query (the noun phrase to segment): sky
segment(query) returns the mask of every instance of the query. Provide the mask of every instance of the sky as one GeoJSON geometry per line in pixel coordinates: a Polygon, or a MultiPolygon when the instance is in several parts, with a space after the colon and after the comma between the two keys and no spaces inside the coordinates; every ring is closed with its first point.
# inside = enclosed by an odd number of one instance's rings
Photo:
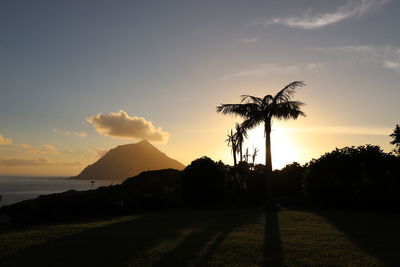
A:
{"type": "MultiPolygon", "coordinates": [[[[337,147],[370,144],[380,145],[388,153],[392,148],[389,135],[400,120],[400,36],[397,31],[400,24],[400,2],[395,0],[315,0],[193,1],[189,0],[149,1],[57,0],[18,1],[6,0],[0,2],[0,174],[61,175],[75,175],[113,147],[147,139],[168,155],[187,165],[197,157],[206,156],[232,164],[232,156],[225,140],[229,130],[242,119],[216,113],[216,106],[222,103],[238,103],[242,94],[261,96],[275,93],[292,81],[303,80],[307,85],[298,89],[295,99],[306,103],[304,110],[306,117],[291,121],[274,121],[272,135],[273,168],[280,168],[294,161],[305,163],[337,147]]],[[[254,147],[261,149],[255,162],[263,162],[265,150],[262,129],[258,128],[249,133],[245,146],[252,152],[254,147]]]]}

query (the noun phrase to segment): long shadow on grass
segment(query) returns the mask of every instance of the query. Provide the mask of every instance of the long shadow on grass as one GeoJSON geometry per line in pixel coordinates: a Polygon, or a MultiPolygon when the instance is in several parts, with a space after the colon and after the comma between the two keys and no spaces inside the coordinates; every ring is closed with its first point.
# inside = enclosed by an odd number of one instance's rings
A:
{"type": "Polygon", "coordinates": [[[264,246],[264,259],[263,266],[283,266],[282,245],[280,235],[280,230],[278,218],[278,211],[267,211],[265,217],[265,223],[264,246]]]}
{"type": "Polygon", "coordinates": [[[210,248],[207,257],[211,257],[221,241],[234,227],[252,218],[254,212],[237,219],[238,211],[233,212],[201,211],[169,211],[143,215],[135,219],[92,229],[42,244],[31,247],[0,260],[0,266],[121,266],[125,266],[139,258],[145,253],[165,240],[171,240],[177,237],[184,228],[212,219],[212,223],[207,229],[202,229],[176,248],[173,253],[169,253],[156,263],[160,265],[177,266],[173,264],[174,257],[178,258],[184,254],[182,263],[187,262],[204,247],[211,237],[220,231],[221,235],[210,248]]]}
{"type": "Polygon", "coordinates": [[[143,215],[135,219],[92,229],[74,235],[68,236],[43,244],[32,247],[4,259],[3,263],[0,259],[0,266],[123,266],[163,240],[167,240],[175,237],[181,229],[189,226],[197,220],[202,220],[202,216],[192,212],[161,212],[143,215]]]}
{"type": "Polygon", "coordinates": [[[326,210],[328,211],[318,211],[317,214],[325,218],[335,227],[349,237],[352,242],[367,253],[376,257],[383,261],[386,266],[399,266],[400,262],[398,253],[400,249],[399,241],[400,239],[400,214],[380,212],[372,212],[332,211],[326,210]]]}
{"type": "Polygon", "coordinates": [[[247,223],[253,223],[261,216],[262,210],[256,210],[244,211],[239,213],[233,210],[220,213],[216,213],[214,217],[208,222],[207,226],[190,235],[182,241],[179,245],[169,252],[165,254],[157,261],[153,263],[153,266],[208,266],[213,259],[213,256],[218,253],[218,250],[225,239],[233,230],[247,223]]]}

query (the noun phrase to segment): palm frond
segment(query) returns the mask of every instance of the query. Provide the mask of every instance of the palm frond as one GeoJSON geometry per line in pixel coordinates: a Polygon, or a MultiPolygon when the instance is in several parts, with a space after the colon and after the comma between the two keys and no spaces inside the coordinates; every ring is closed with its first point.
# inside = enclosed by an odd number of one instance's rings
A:
{"type": "Polygon", "coordinates": [[[304,112],[300,109],[305,104],[299,101],[286,101],[288,102],[283,102],[276,104],[273,108],[272,112],[272,116],[276,118],[285,120],[290,119],[296,119],[300,116],[306,116],[304,112]]]}
{"type": "Polygon", "coordinates": [[[218,106],[217,107],[217,111],[218,113],[227,114],[232,114],[238,116],[240,116],[245,118],[247,117],[258,110],[258,105],[253,103],[244,103],[242,104],[222,104],[218,106]]]}
{"type": "Polygon", "coordinates": [[[241,103],[250,103],[261,104],[263,100],[260,98],[255,96],[247,95],[243,95],[241,96],[242,100],[241,98],[241,103]]]}
{"type": "Polygon", "coordinates": [[[296,88],[299,87],[303,86],[306,84],[302,81],[295,81],[287,85],[273,97],[275,103],[278,103],[290,101],[292,96],[293,96],[296,91],[296,88]]]}
{"type": "Polygon", "coordinates": [[[257,126],[263,122],[263,119],[257,119],[252,117],[250,118],[249,118],[243,121],[241,125],[242,128],[248,130],[253,128],[257,126]]]}

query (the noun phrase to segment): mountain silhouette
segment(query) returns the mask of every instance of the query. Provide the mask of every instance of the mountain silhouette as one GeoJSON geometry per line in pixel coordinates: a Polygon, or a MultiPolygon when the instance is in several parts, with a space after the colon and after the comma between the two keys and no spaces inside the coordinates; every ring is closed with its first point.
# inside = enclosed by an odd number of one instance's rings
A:
{"type": "Polygon", "coordinates": [[[146,140],[133,144],[121,145],[109,151],[101,158],[94,163],[88,166],[78,175],[71,178],[78,179],[103,180],[123,180],[129,177],[135,176],[144,171],[165,169],[169,168],[181,170],[185,167],[183,164],[169,157],[155,147],[147,140],[146,140]]]}

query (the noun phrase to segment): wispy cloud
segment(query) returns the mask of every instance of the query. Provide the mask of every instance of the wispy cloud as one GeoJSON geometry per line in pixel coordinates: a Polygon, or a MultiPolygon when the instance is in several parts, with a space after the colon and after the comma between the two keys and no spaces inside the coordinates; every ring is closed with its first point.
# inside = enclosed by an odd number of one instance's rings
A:
{"type": "Polygon", "coordinates": [[[13,159],[0,159],[0,166],[78,166],[82,165],[82,163],[77,161],[73,162],[52,162],[48,160],[43,158],[33,159],[19,159],[15,158],[13,159]]]}
{"type": "Polygon", "coordinates": [[[169,133],[164,131],[161,127],[156,128],[151,121],[149,121],[142,117],[130,116],[124,111],[120,110],[118,113],[100,114],[88,118],[87,120],[93,127],[98,133],[103,135],[108,136],[120,138],[137,140],[146,139],[150,141],[161,142],[167,142],[169,137],[169,133]]]}
{"type": "Polygon", "coordinates": [[[224,75],[221,79],[224,80],[241,77],[262,76],[269,74],[297,74],[306,71],[314,73],[321,69],[324,65],[321,63],[311,63],[307,64],[299,65],[281,66],[276,64],[262,64],[236,72],[224,75]]]}
{"type": "Polygon", "coordinates": [[[397,62],[393,61],[384,61],[382,66],[385,68],[393,70],[400,73],[400,61],[397,62]]]}
{"type": "Polygon", "coordinates": [[[336,126],[323,126],[319,127],[304,127],[282,128],[278,130],[288,131],[299,132],[316,133],[339,134],[362,135],[370,135],[387,136],[394,130],[390,128],[370,127],[356,127],[336,126]]]}
{"type": "Polygon", "coordinates": [[[57,134],[71,135],[73,136],[86,137],[87,135],[87,133],[83,132],[81,132],[65,130],[55,128],[51,130],[53,131],[53,132],[57,134]]]}
{"type": "Polygon", "coordinates": [[[238,77],[257,76],[261,76],[272,73],[298,73],[299,71],[299,66],[295,65],[291,66],[281,66],[274,64],[262,64],[252,68],[244,69],[244,70],[229,74],[224,75],[221,80],[225,80],[238,77]]]}
{"type": "Polygon", "coordinates": [[[333,51],[351,53],[369,53],[374,52],[375,49],[371,46],[339,46],[337,47],[327,47],[317,48],[318,50],[325,51],[333,51]]]}
{"type": "Polygon", "coordinates": [[[59,152],[59,150],[53,146],[48,144],[46,144],[40,147],[36,147],[26,144],[22,144],[18,146],[27,152],[34,154],[58,154],[59,152]]]}
{"type": "Polygon", "coordinates": [[[304,30],[322,28],[322,27],[339,22],[353,16],[360,16],[372,9],[379,6],[385,4],[391,0],[348,0],[344,5],[340,6],[333,12],[322,13],[314,14],[307,14],[301,17],[275,18],[265,23],[266,25],[275,24],[280,24],[295,28],[306,29],[304,30]]]}
{"type": "Polygon", "coordinates": [[[2,135],[0,135],[0,145],[8,145],[12,144],[13,140],[10,138],[6,138],[2,135]]]}
{"type": "Polygon", "coordinates": [[[317,72],[323,68],[323,64],[321,63],[311,63],[306,66],[308,71],[312,73],[316,73],[317,72]]]}
{"type": "Polygon", "coordinates": [[[244,38],[240,40],[243,42],[246,43],[255,43],[260,39],[256,38],[244,38]]]}
{"type": "Polygon", "coordinates": [[[328,47],[316,48],[316,50],[321,52],[334,54],[333,55],[342,62],[361,63],[369,63],[374,64],[377,66],[396,71],[396,72],[400,72],[400,48],[392,45],[380,46],[350,46],[328,47]]]}

